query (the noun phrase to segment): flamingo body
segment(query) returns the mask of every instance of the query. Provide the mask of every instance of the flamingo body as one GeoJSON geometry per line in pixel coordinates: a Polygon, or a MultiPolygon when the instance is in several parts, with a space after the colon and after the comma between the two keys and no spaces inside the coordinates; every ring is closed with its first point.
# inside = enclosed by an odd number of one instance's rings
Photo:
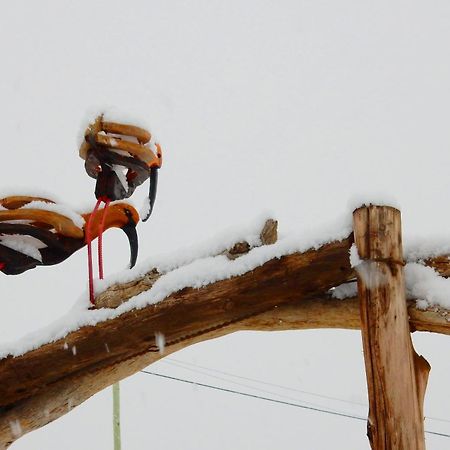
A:
{"type": "MultiPolygon", "coordinates": [[[[60,263],[87,244],[86,237],[86,223],[90,223],[90,239],[94,239],[98,236],[103,217],[103,210],[81,215],[84,225],[76,224],[72,218],[53,210],[26,208],[26,205],[34,201],[38,201],[54,205],[51,200],[33,197],[8,197],[0,200],[0,205],[5,208],[0,210],[0,271],[9,275],[16,275],[41,265],[52,265],[60,263]],[[27,245],[26,241],[31,239],[40,243],[37,253],[26,251],[27,245]]],[[[115,228],[122,228],[129,238],[132,255],[131,265],[134,265],[137,254],[137,235],[135,229],[139,216],[135,208],[124,202],[118,202],[109,206],[104,222],[104,229],[115,228]]]]}

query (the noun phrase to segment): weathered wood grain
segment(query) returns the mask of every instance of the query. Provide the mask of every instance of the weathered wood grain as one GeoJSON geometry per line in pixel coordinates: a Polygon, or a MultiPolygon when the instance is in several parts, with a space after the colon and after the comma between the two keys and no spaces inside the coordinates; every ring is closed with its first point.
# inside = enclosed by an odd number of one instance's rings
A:
{"type": "MultiPolygon", "coordinates": [[[[296,300],[243,320],[231,323],[205,333],[190,337],[177,343],[166,344],[164,354],[161,354],[155,349],[141,355],[92,372],[82,372],[63,378],[32,396],[17,402],[5,409],[0,409],[0,449],[26,433],[39,428],[67,413],[99,391],[143,369],[154,362],[177,351],[194,344],[242,330],[261,331],[265,332],[276,331],[329,328],[346,329],[360,329],[359,298],[351,298],[344,300],[333,299],[324,295],[321,297],[296,300]],[[10,425],[16,422],[20,423],[21,434],[15,434],[10,425]]],[[[408,301],[408,308],[411,330],[434,332],[450,335],[450,324],[445,311],[433,310],[423,311],[415,309],[415,301],[408,301]]]]}
{"type": "MultiPolygon", "coordinates": [[[[0,449],[5,448],[21,435],[41,427],[65,414],[97,392],[114,383],[137,372],[160,358],[193,344],[241,330],[277,331],[322,328],[360,329],[359,303],[357,298],[342,300],[329,298],[326,290],[356,276],[348,263],[348,251],[353,239],[350,235],[346,240],[328,245],[321,249],[270,261],[264,266],[239,277],[218,282],[200,289],[186,289],[171,296],[160,304],[131,312],[116,319],[72,333],[63,340],[43,347],[18,358],[10,358],[0,362],[0,404],[0,449]],[[154,336],[155,331],[164,332],[167,340],[164,355],[159,355],[154,336]],[[73,356],[70,350],[75,344],[78,356],[73,356]],[[21,432],[17,433],[16,420],[20,425],[21,432]],[[66,341],[69,349],[63,349],[66,341]],[[24,389],[17,389],[22,384],[24,389]]],[[[436,309],[421,311],[414,308],[414,301],[409,301],[408,306],[411,330],[426,331],[450,334],[449,312],[436,309]]],[[[135,295],[135,281],[109,288],[117,298],[135,295]]],[[[147,281],[138,281],[140,292],[150,289],[155,273],[149,272],[147,281]]]]}
{"type": "Polygon", "coordinates": [[[391,207],[371,205],[357,209],[354,213],[354,230],[355,242],[362,261],[357,267],[358,295],[360,299],[361,325],[369,398],[368,436],[373,450],[391,450],[398,449],[425,450],[423,403],[429,368],[427,362],[416,354],[412,346],[405,294],[400,211],[391,207]]]}

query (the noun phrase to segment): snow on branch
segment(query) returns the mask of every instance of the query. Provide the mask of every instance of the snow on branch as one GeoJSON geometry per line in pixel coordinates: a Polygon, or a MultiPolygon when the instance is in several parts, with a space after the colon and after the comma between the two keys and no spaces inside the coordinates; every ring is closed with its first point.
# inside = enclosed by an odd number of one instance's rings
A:
{"type": "MultiPolygon", "coordinates": [[[[360,326],[358,302],[355,298],[340,300],[331,297],[330,290],[355,278],[355,271],[350,264],[349,251],[354,239],[350,231],[341,229],[336,239],[282,240],[276,243],[276,222],[267,222],[262,232],[252,239],[229,242],[228,246],[218,245],[215,258],[199,253],[194,257],[185,257],[184,264],[161,264],[132,280],[125,280],[121,283],[110,283],[105,292],[97,295],[98,305],[109,307],[87,312],[96,320],[78,319],[82,326],[66,334],[53,333],[54,338],[23,352],[3,350],[4,358],[0,360],[0,449],[5,448],[22,435],[43,426],[63,415],[102,389],[144,368],[162,357],[193,344],[241,330],[289,330],[313,328],[339,328],[356,329],[360,326]],[[185,267],[189,268],[189,282],[164,288],[164,280],[184,272],[185,267]],[[213,278],[204,277],[211,265],[221,272],[213,278]],[[164,353],[160,353],[160,338],[165,340],[164,353]],[[145,295],[157,301],[138,300],[145,295]]],[[[410,302],[409,307],[411,329],[450,334],[450,324],[444,310],[419,310],[410,302]]],[[[450,265],[441,257],[427,260],[428,265],[445,274],[449,273],[450,265]]]]}
{"type": "MultiPolygon", "coordinates": [[[[256,247],[247,254],[228,263],[238,266],[240,275],[224,277],[218,281],[198,287],[186,287],[171,294],[163,301],[127,311],[112,319],[98,322],[93,326],[85,326],[56,341],[43,345],[20,356],[8,356],[0,361],[0,441],[7,445],[19,437],[9,423],[20,423],[21,433],[25,433],[44,425],[62,415],[108,385],[141,369],[160,356],[156,337],[164,334],[167,353],[218,334],[222,328],[230,330],[244,320],[277,308],[296,299],[300,299],[326,292],[337,283],[345,282],[353,274],[348,259],[348,252],[351,242],[348,238],[324,245],[317,250],[312,249],[273,258],[256,267],[249,266],[248,271],[243,271],[239,260],[261,249],[256,247]],[[76,355],[71,351],[76,346],[76,355]]],[[[163,277],[172,275],[169,270],[163,277]]]]}
{"type": "MultiPolygon", "coordinates": [[[[133,280],[125,283],[115,283],[104,291],[99,294],[95,299],[96,308],[117,308],[118,306],[131,298],[149,290],[162,274],[157,268],[153,268],[142,276],[140,276],[133,280]]],[[[228,259],[233,260],[247,253],[252,249],[260,246],[274,244],[278,238],[277,226],[278,222],[272,219],[267,219],[259,234],[259,241],[253,243],[245,241],[236,242],[229,249],[223,250],[218,253],[227,256],[228,259]]]]}

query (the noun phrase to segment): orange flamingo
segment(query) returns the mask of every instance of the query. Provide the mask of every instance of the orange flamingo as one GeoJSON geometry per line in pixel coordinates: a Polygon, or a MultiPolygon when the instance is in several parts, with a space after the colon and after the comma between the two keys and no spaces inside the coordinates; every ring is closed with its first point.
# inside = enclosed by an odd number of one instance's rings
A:
{"type": "Polygon", "coordinates": [[[80,157],[85,160],[85,168],[88,175],[97,180],[95,192],[97,199],[104,202],[124,199],[130,197],[138,186],[150,178],[149,197],[149,209],[142,221],[147,221],[151,213],[156,199],[158,171],[162,164],[162,152],[161,147],[147,130],[133,125],[104,121],[103,115],[99,115],[95,120],[85,131],[85,138],[79,150],[80,157]]]}
{"type": "Polygon", "coordinates": [[[91,241],[97,237],[101,239],[102,231],[111,228],[121,228],[126,234],[128,238],[131,252],[130,267],[133,267],[137,259],[138,245],[136,226],[139,220],[139,215],[135,208],[125,202],[112,203],[107,210],[95,210],[90,213],[78,215],[74,214],[68,214],[51,200],[39,197],[13,196],[0,199],[0,270],[4,273],[10,275],[20,274],[37,266],[58,264],[86,245],[90,246],[91,241]]]}

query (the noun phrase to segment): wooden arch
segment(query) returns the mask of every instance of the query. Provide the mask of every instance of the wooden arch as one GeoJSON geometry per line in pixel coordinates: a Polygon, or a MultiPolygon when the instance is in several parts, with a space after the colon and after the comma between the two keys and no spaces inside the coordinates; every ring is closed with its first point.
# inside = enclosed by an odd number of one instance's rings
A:
{"type": "MultiPolygon", "coordinates": [[[[189,288],[173,293],[162,302],[125,313],[114,319],[99,323],[93,327],[84,327],[55,342],[49,343],[18,357],[8,357],[0,361],[0,449],[5,448],[24,434],[37,429],[65,414],[101,390],[139,371],[161,358],[193,344],[242,330],[275,331],[326,328],[361,329],[360,300],[352,298],[343,301],[331,298],[329,290],[358,276],[349,261],[349,250],[355,238],[352,233],[345,239],[327,244],[319,248],[275,258],[258,267],[239,276],[215,282],[198,289],[189,288]],[[166,343],[164,355],[159,354],[155,333],[164,333],[166,343]],[[70,349],[75,346],[78,351],[75,359],[70,349]]],[[[141,278],[132,282],[113,286],[97,297],[99,307],[115,307],[133,296],[150,289],[156,279],[165,275],[153,270],[141,278]]],[[[425,331],[450,334],[450,323],[447,318],[447,311],[437,310],[422,311],[415,308],[415,301],[402,301],[408,312],[410,331],[425,331]]],[[[450,263],[445,255],[425,261],[443,276],[450,275],[450,263]]],[[[261,234],[262,242],[269,245],[276,240],[276,222],[268,221],[261,234]]],[[[239,242],[227,252],[230,259],[252,250],[246,242],[239,242]]],[[[371,438],[372,448],[391,448],[380,446],[371,438]]],[[[389,263],[377,261],[381,265],[389,263]]]]}

